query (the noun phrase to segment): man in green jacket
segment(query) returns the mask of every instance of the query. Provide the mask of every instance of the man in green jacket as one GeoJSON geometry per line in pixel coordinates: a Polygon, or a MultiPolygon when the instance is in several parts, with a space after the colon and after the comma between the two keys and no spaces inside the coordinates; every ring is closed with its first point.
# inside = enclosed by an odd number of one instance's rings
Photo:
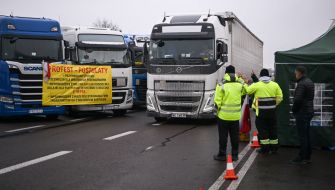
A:
{"type": "Polygon", "coordinates": [[[278,148],[278,138],[276,124],[276,108],[278,104],[282,101],[283,97],[282,90],[276,82],[271,81],[271,78],[267,69],[262,69],[260,73],[260,77],[258,82],[254,83],[247,88],[247,93],[250,95],[254,95],[254,98],[252,106],[256,113],[256,128],[257,126],[259,141],[260,139],[261,149],[257,151],[262,154],[271,153],[276,153],[278,148]]]}
{"type": "Polygon", "coordinates": [[[215,97],[214,99],[217,110],[219,139],[219,153],[213,156],[215,160],[224,161],[226,160],[227,148],[227,143],[228,135],[230,136],[232,149],[232,157],[234,161],[238,160],[239,133],[239,121],[241,117],[241,110],[242,96],[246,94],[246,91],[244,81],[238,77],[235,73],[235,68],[232,66],[228,66],[225,73],[224,80],[216,86],[215,97]]]}

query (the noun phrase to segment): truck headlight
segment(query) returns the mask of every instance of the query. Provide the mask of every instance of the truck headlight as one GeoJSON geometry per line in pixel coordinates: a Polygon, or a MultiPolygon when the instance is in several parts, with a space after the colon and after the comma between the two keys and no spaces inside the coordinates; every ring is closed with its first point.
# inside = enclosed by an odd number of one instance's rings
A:
{"type": "Polygon", "coordinates": [[[133,99],[133,90],[128,90],[128,94],[126,103],[131,103],[133,99]]]}
{"type": "Polygon", "coordinates": [[[7,103],[13,103],[13,98],[4,96],[0,96],[0,102],[7,103]]]}
{"type": "Polygon", "coordinates": [[[203,112],[210,112],[214,110],[214,92],[210,94],[208,98],[204,107],[203,112]]]}
{"type": "Polygon", "coordinates": [[[146,101],[147,103],[147,110],[150,111],[156,111],[155,107],[152,100],[151,96],[147,94],[146,98],[147,96],[146,100],[147,99],[146,101]]]}

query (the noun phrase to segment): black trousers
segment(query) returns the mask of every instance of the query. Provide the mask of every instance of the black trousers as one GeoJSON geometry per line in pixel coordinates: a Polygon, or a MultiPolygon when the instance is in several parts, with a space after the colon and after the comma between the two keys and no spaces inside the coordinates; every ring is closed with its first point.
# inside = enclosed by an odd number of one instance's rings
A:
{"type": "Polygon", "coordinates": [[[310,123],[313,116],[313,114],[299,114],[295,116],[296,118],[296,125],[299,138],[300,144],[299,158],[305,160],[310,160],[311,158],[312,148],[311,150],[310,135],[310,123]]]}
{"type": "Polygon", "coordinates": [[[227,153],[227,146],[228,134],[230,137],[232,149],[232,154],[233,156],[237,156],[238,155],[239,139],[239,121],[232,121],[222,120],[218,118],[218,122],[219,142],[219,154],[225,156],[227,153]]]}
{"type": "Polygon", "coordinates": [[[258,138],[260,142],[262,151],[267,152],[271,150],[272,151],[277,151],[278,147],[278,144],[269,143],[273,141],[278,141],[278,137],[276,123],[276,119],[275,110],[261,110],[255,120],[257,131],[258,129],[258,138]],[[263,142],[265,141],[267,143],[262,143],[263,140],[263,142]]]}

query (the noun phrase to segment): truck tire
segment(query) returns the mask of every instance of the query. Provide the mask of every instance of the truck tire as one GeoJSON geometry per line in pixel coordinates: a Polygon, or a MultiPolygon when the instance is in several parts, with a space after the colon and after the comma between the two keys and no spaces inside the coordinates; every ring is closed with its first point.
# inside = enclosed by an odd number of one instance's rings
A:
{"type": "Polygon", "coordinates": [[[154,117],[154,118],[156,122],[161,122],[166,120],[166,118],[160,117],[154,117]]]}
{"type": "Polygon", "coordinates": [[[118,117],[123,116],[127,113],[127,110],[113,110],[113,115],[118,117]]]}

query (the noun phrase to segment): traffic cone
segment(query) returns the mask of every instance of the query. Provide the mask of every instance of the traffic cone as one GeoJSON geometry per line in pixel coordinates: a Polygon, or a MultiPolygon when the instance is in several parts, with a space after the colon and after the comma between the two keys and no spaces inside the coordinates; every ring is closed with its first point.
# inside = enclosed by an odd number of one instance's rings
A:
{"type": "Polygon", "coordinates": [[[259,148],[260,146],[258,139],[258,138],[257,134],[258,135],[257,131],[254,131],[253,136],[251,147],[254,148],[259,148]]]}
{"type": "Polygon", "coordinates": [[[225,173],[224,179],[231,180],[235,180],[239,177],[235,175],[235,173],[232,160],[232,156],[230,155],[229,154],[227,160],[226,175],[225,173]]]}

